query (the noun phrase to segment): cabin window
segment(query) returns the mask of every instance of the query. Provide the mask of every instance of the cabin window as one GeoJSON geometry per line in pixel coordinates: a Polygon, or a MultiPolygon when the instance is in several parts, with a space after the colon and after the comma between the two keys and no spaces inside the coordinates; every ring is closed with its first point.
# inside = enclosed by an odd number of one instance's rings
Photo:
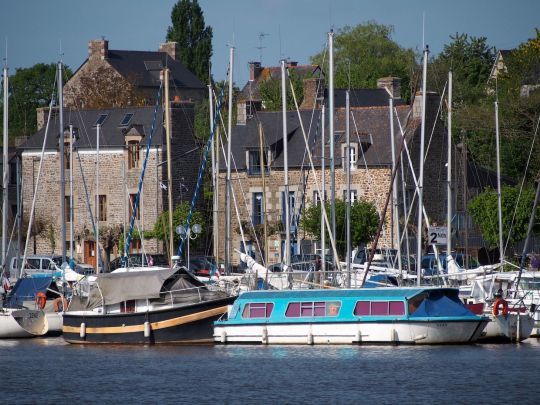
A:
{"type": "Polygon", "coordinates": [[[139,142],[137,141],[129,141],[128,144],[128,167],[129,169],[138,168],[139,166],[139,142]]]}
{"type": "Polygon", "coordinates": [[[243,318],[269,318],[273,310],[274,304],[272,303],[249,303],[245,305],[242,315],[243,318]]]}
{"type": "Polygon", "coordinates": [[[355,306],[354,313],[355,316],[386,316],[390,315],[399,316],[405,315],[405,307],[403,301],[389,301],[391,302],[383,301],[358,301],[355,306]]]}
{"type": "Polygon", "coordinates": [[[121,304],[121,312],[124,313],[130,313],[135,312],[135,300],[129,300],[122,303],[121,304]]]}
{"type": "Polygon", "coordinates": [[[337,301],[333,301],[329,302],[300,302],[290,303],[287,308],[286,313],[286,317],[316,317],[337,316],[339,312],[341,306],[341,302],[337,301]]]}

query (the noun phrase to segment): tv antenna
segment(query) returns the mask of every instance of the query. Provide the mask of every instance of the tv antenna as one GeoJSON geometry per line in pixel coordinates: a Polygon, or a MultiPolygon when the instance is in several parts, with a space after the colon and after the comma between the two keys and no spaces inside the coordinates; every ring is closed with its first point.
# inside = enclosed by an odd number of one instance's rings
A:
{"type": "Polygon", "coordinates": [[[265,36],[269,36],[270,34],[259,32],[258,36],[259,42],[259,46],[258,46],[255,48],[259,50],[259,60],[262,66],[262,50],[266,48],[266,46],[264,46],[263,47],[262,42],[265,36]]]}

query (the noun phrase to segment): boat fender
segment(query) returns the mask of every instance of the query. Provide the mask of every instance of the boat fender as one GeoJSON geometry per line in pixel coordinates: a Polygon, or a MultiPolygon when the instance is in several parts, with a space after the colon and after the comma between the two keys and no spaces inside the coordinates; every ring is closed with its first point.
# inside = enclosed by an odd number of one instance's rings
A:
{"type": "Polygon", "coordinates": [[[151,323],[150,325],[149,321],[145,321],[144,324],[144,336],[145,338],[149,338],[151,334],[151,323]]]}
{"type": "Polygon", "coordinates": [[[59,297],[53,300],[53,306],[54,312],[64,312],[66,311],[68,306],[68,302],[66,298],[62,297],[59,297]]]}
{"type": "Polygon", "coordinates": [[[397,338],[395,329],[393,328],[391,328],[390,333],[390,342],[395,343],[397,342],[397,338]]]}
{"type": "Polygon", "coordinates": [[[262,329],[262,331],[261,340],[262,344],[268,344],[268,333],[267,328],[265,325],[262,329]]]}
{"type": "Polygon", "coordinates": [[[227,335],[225,330],[224,329],[221,333],[221,343],[226,343],[227,339],[227,335]]]}
{"type": "Polygon", "coordinates": [[[307,344],[309,345],[313,345],[314,343],[314,338],[312,332],[310,331],[307,336],[307,344]]]}
{"type": "Polygon", "coordinates": [[[40,291],[36,294],[36,298],[35,298],[37,306],[41,309],[44,309],[47,299],[46,294],[40,291]]]}
{"type": "Polygon", "coordinates": [[[358,329],[356,333],[355,340],[357,343],[361,343],[362,341],[362,335],[360,329],[358,329]]]}
{"type": "Polygon", "coordinates": [[[85,339],[86,333],[86,326],[84,322],[82,324],[81,322],[80,329],[80,338],[85,339]]]}
{"type": "Polygon", "coordinates": [[[495,302],[494,301],[493,309],[492,311],[493,315],[498,316],[499,314],[499,306],[502,306],[502,314],[503,316],[507,316],[509,311],[508,310],[508,302],[502,298],[497,298],[495,302]]]}

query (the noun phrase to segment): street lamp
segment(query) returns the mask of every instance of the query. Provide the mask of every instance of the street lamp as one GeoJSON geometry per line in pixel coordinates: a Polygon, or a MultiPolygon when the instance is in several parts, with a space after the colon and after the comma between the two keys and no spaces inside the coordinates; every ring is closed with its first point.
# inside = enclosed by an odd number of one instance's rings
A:
{"type": "Polygon", "coordinates": [[[176,232],[186,244],[187,260],[187,268],[189,272],[189,265],[190,253],[189,246],[190,240],[196,239],[198,235],[202,233],[202,226],[199,224],[195,224],[191,227],[185,228],[184,226],[180,225],[176,227],[176,232]]]}

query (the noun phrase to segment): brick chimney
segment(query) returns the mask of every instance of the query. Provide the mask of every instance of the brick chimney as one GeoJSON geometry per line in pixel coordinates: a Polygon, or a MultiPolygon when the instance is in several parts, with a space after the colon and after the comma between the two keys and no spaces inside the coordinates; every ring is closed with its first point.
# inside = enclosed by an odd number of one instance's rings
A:
{"type": "Polygon", "coordinates": [[[377,88],[382,89],[386,88],[392,95],[393,98],[397,99],[401,98],[401,79],[397,77],[388,76],[390,77],[385,77],[377,79],[377,88]]]}
{"type": "Polygon", "coordinates": [[[262,70],[261,63],[262,62],[258,62],[252,61],[253,62],[249,62],[249,67],[250,75],[249,80],[251,81],[256,80],[262,70]]]}
{"type": "Polygon", "coordinates": [[[322,78],[308,78],[303,80],[303,91],[304,97],[300,109],[307,109],[307,110],[320,107],[322,98],[324,97],[324,86],[322,78]]]}
{"type": "Polygon", "coordinates": [[[167,42],[165,43],[161,43],[159,47],[159,52],[164,52],[168,54],[172,59],[177,60],[178,60],[179,52],[179,47],[177,42],[167,42]]]}
{"type": "Polygon", "coordinates": [[[89,59],[98,59],[103,60],[108,57],[108,41],[101,37],[101,39],[89,41],[88,46],[88,55],[89,59]]]}

